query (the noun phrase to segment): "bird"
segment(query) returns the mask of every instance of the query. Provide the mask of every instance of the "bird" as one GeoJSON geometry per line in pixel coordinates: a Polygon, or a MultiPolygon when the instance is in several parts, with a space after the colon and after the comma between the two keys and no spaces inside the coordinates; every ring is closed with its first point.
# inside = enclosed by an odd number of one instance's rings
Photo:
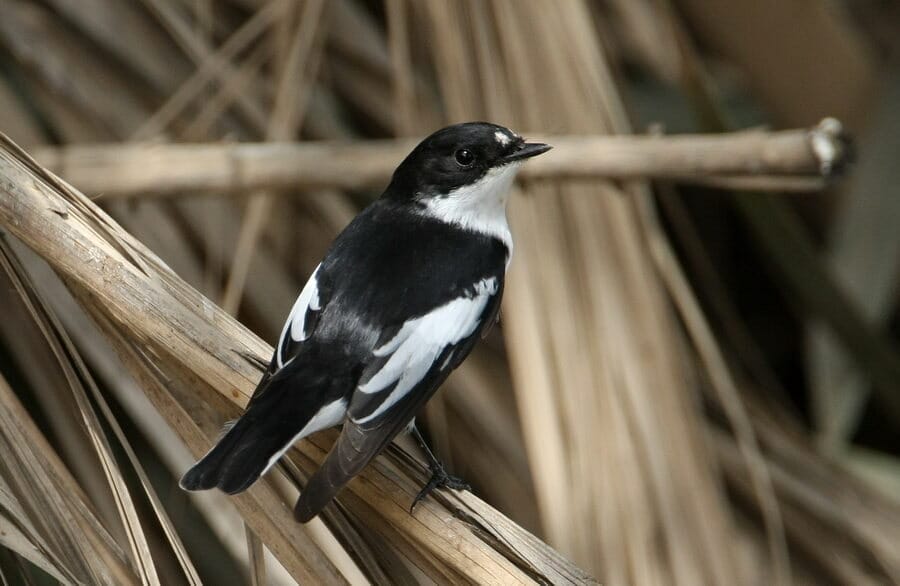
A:
{"type": "Polygon", "coordinates": [[[467,122],[442,128],[422,140],[396,168],[383,194],[359,213],[337,237],[301,291],[286,320],[271,359],[242,416],[229,426],[213,448],[184,474],[179,485],[189,491],[217,488],[229,494],[241,493],[267,472],[295,442],[320,430],[343,425],[340,434],[321,466],[310,476],[295,505],[294,518],[304,523],[315,517],[335,495],[400,433],[408,429],[424,449],[432,475],[409,509],[436,488],[469,489],[464,481],[448,474],[422,438],[414,421],[417,413],[498,319],[505,276],[514,249],[505,211],[515,175],[524,162],[553,148],[548,144],[527,141],[506,127],[486,122],[467,122]]]}

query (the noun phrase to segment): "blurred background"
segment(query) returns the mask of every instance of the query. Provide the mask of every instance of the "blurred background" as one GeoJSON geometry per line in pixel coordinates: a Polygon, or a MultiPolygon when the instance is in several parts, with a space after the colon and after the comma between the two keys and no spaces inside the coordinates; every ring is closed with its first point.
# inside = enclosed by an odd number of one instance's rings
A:
{"type": "MultiPolygon", "coordinates": [[[[291,142],[419,138],[448,123],[487,119],[529,136],[708,133],[812,127],[825,117],[837,118],[854,139],[855,163],[816,190],[711,187],[692,182],[528,177],[509,208],[516,245],[500,323],[429,404],[421,420],[440,457],[484,499],[604,584],[900,584],[900,236],[900,4],[896,0],[708,2],[700,0],[427,0],[4,0],[0,5],[0,131],[75,184],[183,278],[266,340],[274,343],[296,295],[335,235],[381,190],[370,183],[349,190],[341,177],[367,164],[363,157],[331,160],[332,183],[245,190],[190,151],[174,169],[148,157],[138,189],[108,161],[102,172],[50,164],[69,147],[124,144],[291,142]],[[191,189],[154,189],[177,176],[191,189]]],[[[235,510],[220,495],[187,496],[176,482],[193,457],[146,397],[147,386],[123,369],[115,342],[105,339],[41,261],[8,236],[1,280],[0,373],[11,391],[0,403],[32,422],[42,450],[71,472],[78,493],[117,540],[137,517],[162,584],[191,582],[180,556],[189,556],[204,584],[249,583],[257,566],[235,510]],[[44,298],[72,343],[59,353],[28,298],[44,298]]],[[[36,540],[42,509],[24,492],[13,498],[0,489],[0,568],[7,584],[77,582],[77,566],[53,539],[36,540]]],[[[394,581],[390,568],[378,579],[343,541],[357,567],[344,576],[352,582],[394,581]]],[[[224,410],[195,400],[188,412],[219,425],[224,410]]],[[[268,583],[292,584],[292,576],[267,554],[268,583]]],[[[2,488],[21,472],[4,464],[2,488]]],[[[443,581],[426,572],[414,581],[443,581]]]]}

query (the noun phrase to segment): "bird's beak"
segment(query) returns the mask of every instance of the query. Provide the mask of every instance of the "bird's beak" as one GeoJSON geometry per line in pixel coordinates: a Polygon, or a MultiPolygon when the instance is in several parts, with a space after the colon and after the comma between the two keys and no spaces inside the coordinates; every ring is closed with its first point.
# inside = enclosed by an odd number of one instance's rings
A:
{"type": "Polygon", "coordinates": [[[549,151],[553,146],[542,143],[524,143],[509,154],[503,157],[504,163],[527,159],[549,151]]]}

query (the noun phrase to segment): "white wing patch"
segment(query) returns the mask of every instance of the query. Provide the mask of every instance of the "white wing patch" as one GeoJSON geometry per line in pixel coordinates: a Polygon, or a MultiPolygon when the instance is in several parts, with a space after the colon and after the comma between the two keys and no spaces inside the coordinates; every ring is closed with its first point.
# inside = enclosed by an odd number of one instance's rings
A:
{"type": "MultiPolygon", "coordinates": [[[[363,394],[377,393],[396,383],[390,393],[371,414],[355,421],[365,423],[380,415],[397,402],[421,381],[447,346],[457,343],[472,334],[478,326],[481,316],[489,300],[498,290],[497,278],[492,277],[479,281],[475,286],[473,295],[454,299],[423,316],[407,321],[393,338],[372,353],[378,357],[390,356],[387,362],[364,384],[356,389],[363,394]]],[[[448,360],[441,367],[447,367],[448,360]]]]}
{"type": "Polygon", "coordinates": [[[265,468],[260,475],[264,475],[297,441],[311,434],[337,425],[343,422],[347,409],[347,401],[343,399],[339,399],[322,407],[300,431],[280,450],[270,458],[265,468]]]}
{"type": "Polygon", "coordinates": [[[314,311],[321,310],[317,284],[318,265],[299,295],[289,315],[279,338],[277,356],[277,364],[279,368],[283,368],[284,364],[282,350],[284,342],[288,333],[295,342],[301,342],[307,338],[308,334],[305,330],[306,313],[310,309],[314,311]]]}

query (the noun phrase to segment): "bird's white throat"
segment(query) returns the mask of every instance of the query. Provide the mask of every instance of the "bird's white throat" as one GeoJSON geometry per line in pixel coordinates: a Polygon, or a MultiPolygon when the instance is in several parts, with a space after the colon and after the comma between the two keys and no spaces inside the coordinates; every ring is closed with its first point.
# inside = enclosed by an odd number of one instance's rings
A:
{"type": "Polygon", "coordinates": [[[463,228],[498,238],[508,247],[511,256],[513,247],[512,236],[507,222],[506,207],[512,184],[521,164],[517,162],[492,169],[476,182],[459,188],[442,197],[430,197],[426,203],[425,214],[445,222],[457,225],[463,228]]]}

